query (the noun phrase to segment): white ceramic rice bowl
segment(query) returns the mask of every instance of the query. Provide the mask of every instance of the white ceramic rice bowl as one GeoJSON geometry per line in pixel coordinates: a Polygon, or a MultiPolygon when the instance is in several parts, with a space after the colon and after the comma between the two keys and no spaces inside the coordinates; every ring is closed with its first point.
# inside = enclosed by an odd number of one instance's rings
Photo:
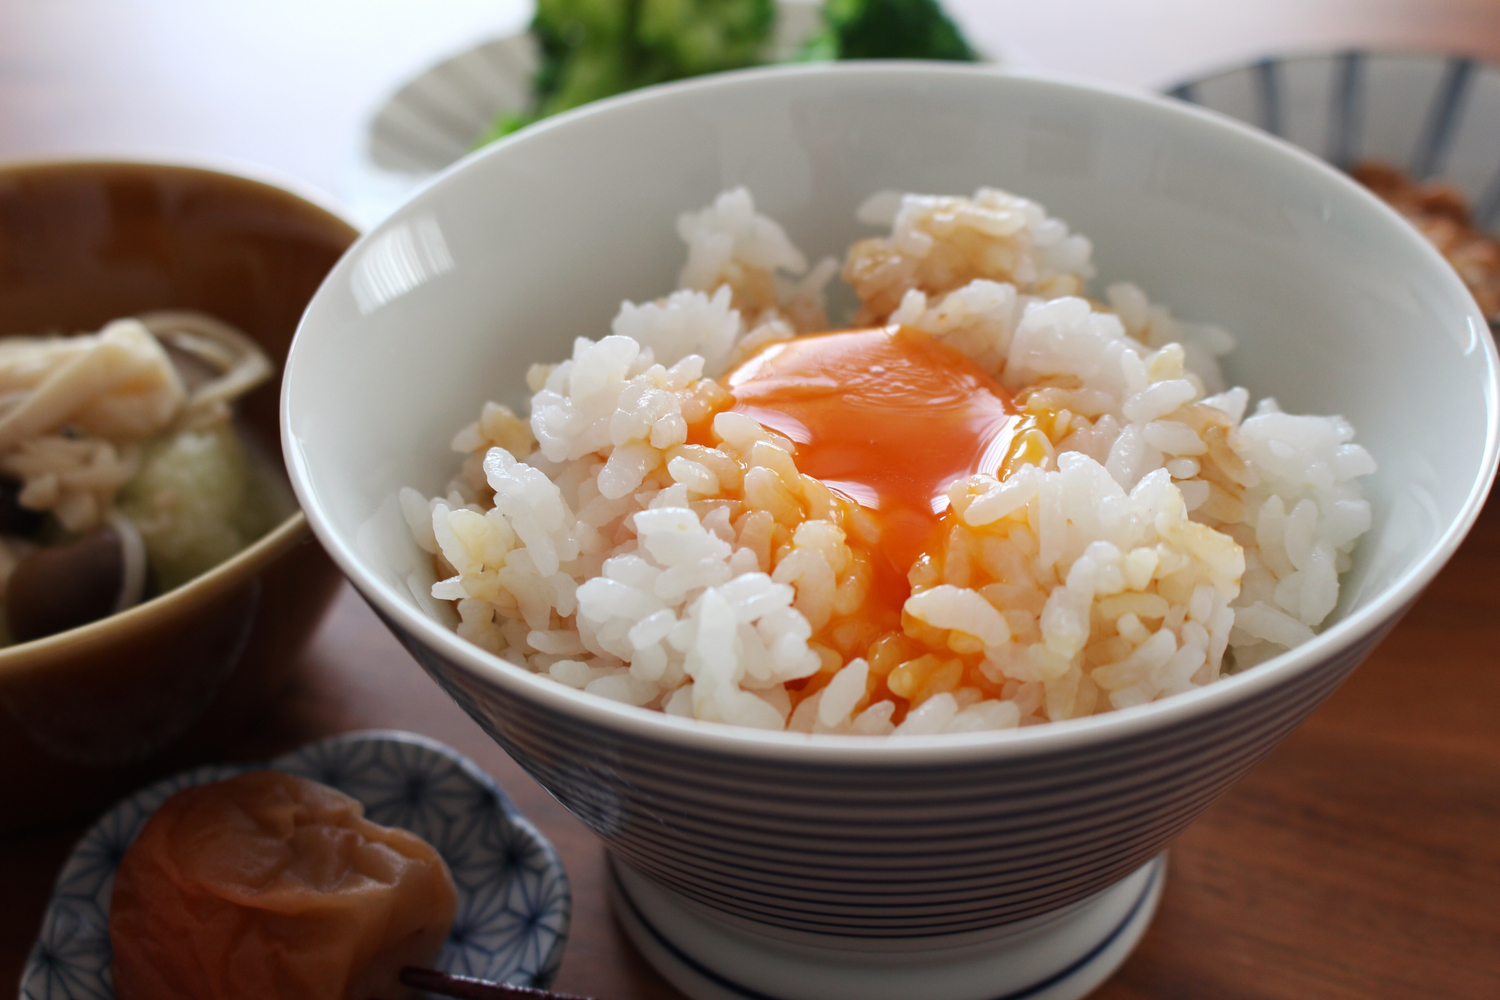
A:
{"type": "Polygon", "coordinates": [[[708,918],[791,941],[834,940],[898,952],[927,940],[968,941],[1087,899],[1135,872],[1316,708],[1399,618],[1453,552],[1478,513],[1496,468],[1497,361],[1487,327],[1457,277],[1419,235],[1371,196],[1316,159],[1246,127],[1175,102],[981,68],[894,63],[750,71],[628,95],[555,119],[457,164],[366,237],[339,264],[309,307],[287,365],[282,408],[286,455],[300,501],[322,543],[423,666],[521,764],[602,837],[616,857],[708,918]],[[683,256],[673,220],[740,183],[813,259],[872,232],[854,221],[855,206],[877,189],[963,194],[988,184],[1030,196],[1095,242],[1096,286],[1129,278],[1185,319],[1221,323],[1240,338],[1227,377],[1298,412],[1343,414],[1381,467],[1363,482],[1375,516],[1344,579],[1340,604],[1317,639],[1275,660],[1179,697],[1091,718],[1001,733],[888,739],[771,733],[678,719],[579,693],[469,645],[452,631],[452,610],[429,598],[431,562],[410,539],[395,494],[404,485],[435,494],[458,463],[447,443],[488,398],[524,408],[526,366],[567,356],[574,336],[602,336],[622,299],[646,300],[670,291],[683,256]]]}

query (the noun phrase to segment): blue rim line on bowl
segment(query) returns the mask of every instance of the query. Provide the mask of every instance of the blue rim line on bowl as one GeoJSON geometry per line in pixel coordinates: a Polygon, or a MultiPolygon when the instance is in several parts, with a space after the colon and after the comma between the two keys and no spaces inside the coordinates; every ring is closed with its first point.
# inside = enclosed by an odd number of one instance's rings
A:
{"type": "MultiPolygon", "coordinates": [[[[1054,990],[1072,993],[1083,983],[1089,991],[1094,987],[1084,983],[1094,976],[1102,978],[1113,971],[1119,961],[1106,961],[1106,954],[1119,946],[1134,946],[1125,939],[1142,934],[1159,901],[1167,867],[1167,859],[1164,853],[1150,862],[1147,880],[1126,913],[1110,931],[1085,954],[1061,970],[1019,990],[1011,991],[992,1000],[1049,1000],[1054,990]]],[[[608,887],[612,903],[633,938],[643,934],[651,946],[691,976],[700,977],[730,997],[746,1000],[780,1000],[708,968],[681,948],[651,921],[626,890],[612,859],[608,867],[608,887]]]]}

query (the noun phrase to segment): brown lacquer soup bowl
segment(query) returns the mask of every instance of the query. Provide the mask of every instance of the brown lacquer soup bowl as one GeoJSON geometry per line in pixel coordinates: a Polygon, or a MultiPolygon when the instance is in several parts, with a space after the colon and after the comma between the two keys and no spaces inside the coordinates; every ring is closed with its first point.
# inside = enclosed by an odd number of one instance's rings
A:
{"type": "MultiPolygon", "coordinates": [[[[203,757],[240,731],[288,681],[295,654],[325,610],[338,585],[338,573],[312,538],[303,515],[288,503],[285,515],[257,540],[197,578],[111,616],[0,650],[0,831],[90,811],[148,778],[203,757]]],[[[259,448],[276,476],[279,372],[300,315],[319,283],[358,233],[334,212],[270,183],[197,167],[130,162],[56,162],[0,166],[0,335],[92,333],[114,319],[162,310],[195,310],[234,325],[256,342],[278,371],[237,403],[237,417],[251,448],[259,448]]]]}

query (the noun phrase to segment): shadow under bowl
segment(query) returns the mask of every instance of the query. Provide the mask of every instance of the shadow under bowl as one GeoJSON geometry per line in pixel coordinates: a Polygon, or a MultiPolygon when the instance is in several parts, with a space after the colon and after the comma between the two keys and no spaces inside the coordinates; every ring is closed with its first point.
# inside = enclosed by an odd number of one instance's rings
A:
{"type": "MultiPolygon", "coordinates": [[[[333,599],[340,578],[297,511],[239,554],[192,581],[123,613],[59,634],[0,650],[0,833],[89,812],[148,779],[203,759],[238,733],[290,679],[294,656],[333,599]]],[[[336,214],[271,184],[197,167],[129,162],[76,162],[0,166],[0,335],[89,332],[116,318],[159,309],[197,309],[236,325],[256,340],[280,370],[301,312],[328,271],[359,234],[336,214]]],[[[236,412],[274,468],[280,469],[277,428],[279,377],[242,399],[236,412]]]]}

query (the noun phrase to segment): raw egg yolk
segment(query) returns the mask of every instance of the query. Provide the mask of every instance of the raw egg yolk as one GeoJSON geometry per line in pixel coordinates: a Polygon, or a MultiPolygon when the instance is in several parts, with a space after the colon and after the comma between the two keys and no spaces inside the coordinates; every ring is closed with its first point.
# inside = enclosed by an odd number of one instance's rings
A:
{"type": "Polygon", "coordinates": [[[879,528],[876,573],[908,594],[905,578],[912,564],[938,540],[941,518],[950,505],[945,491],[954,482],[980,472],[1000,476],[1023,419],[1005,391],[967,356],[923,333],[893,326],[804,336],[767,346],[725,377],[736,410],[795,442],[797,468],[871,513],[879,528]]]}

